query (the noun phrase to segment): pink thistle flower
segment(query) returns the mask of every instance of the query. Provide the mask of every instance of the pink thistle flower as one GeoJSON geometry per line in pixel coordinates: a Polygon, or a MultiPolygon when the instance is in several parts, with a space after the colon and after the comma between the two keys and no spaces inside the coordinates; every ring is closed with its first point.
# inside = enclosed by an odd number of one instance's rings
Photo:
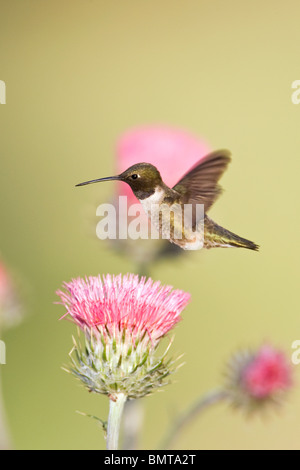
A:
{"type": "Polygon", "coordinates": [[[237,354],[232,358],[228,372],[227,383],[227,389],[230,400],[235,407],[243,407],[246,411],[251,412],[269,403],[278,404],[292,385],[292,370],[291,365],[283,352],[269,345],[264,345],[255,352],[241,352],[237,354]]]}
{"type": "Polygon", "coordinates": [[[124,276],[120,275],[116,276],[91,277],[84,279],[79,278],[63,285],[66,290],[57,292],[67,312],[76,324],[84,331],[86,338],[85,350],[82,350],[75,342],[74,347],[78,360],[73,362],[72,372],[83,381],[89,390],[113,396],[119,393],[123,393],[128,397],[135,398],[149,394],[152,390],[163,384],[163,379],[171,373],[170,364],[166,364],[163,357],[157,360],[154,354],[160,339],[168,333],[181,318],[180,314],[189,301],[191,295],[179,290],[174,290],[169,286],[163,286],[158,282],[143,278],[139,279],[138,275],[128,274],[124,276]]]}
{"type": "Polygon", "coordinates": [[[100,276],[83,279],[79,278],[63,285],[68,292],[58,292],[68,313],[80,327],[96,327],[112,333],[117,329],[130,329],[134,337],[146,333],[152,341],[156,341],[167,333],[180,319],[180,313],[190,299],[190,295],[179,290],[172,291],[172,286],[161,286],[159,281],[155,282],[144,277],[140,279],[138,275],[128,274],[124,276],[120,275],[116,276],[106,275],[102,280],[100,276]]]}

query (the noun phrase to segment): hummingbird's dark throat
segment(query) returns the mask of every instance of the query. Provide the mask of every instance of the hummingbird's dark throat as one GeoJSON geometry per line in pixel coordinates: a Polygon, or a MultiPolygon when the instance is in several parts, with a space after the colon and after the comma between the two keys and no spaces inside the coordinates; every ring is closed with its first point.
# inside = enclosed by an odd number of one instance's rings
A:
{"type": "Polygon", "coordinates": [[[150,190],[146,191],[142,190],[136,190],[134,191],[135,195],[139,200],[143,200],[146,199],[151,196],[155,193],[155,189],[150,190]]]}

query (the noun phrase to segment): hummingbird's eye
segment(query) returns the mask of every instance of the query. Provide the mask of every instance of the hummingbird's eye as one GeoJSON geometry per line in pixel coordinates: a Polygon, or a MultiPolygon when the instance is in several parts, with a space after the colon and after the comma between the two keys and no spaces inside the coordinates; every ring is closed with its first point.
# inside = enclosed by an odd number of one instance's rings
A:
{"type": "Polygon", "coordinates": [[[130,176],[132,177],[131,178],[135,180],[136,179],[138,178],[138,174],[134,174],[130,176]]]}

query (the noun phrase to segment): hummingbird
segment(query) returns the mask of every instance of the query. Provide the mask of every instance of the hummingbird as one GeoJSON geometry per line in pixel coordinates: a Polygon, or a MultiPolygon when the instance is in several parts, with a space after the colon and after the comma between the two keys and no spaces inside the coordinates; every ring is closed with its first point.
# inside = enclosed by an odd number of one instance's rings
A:
{"type": "Polygon", "coordinates": [[[114,180],[124,182],[128,184],[150,218],[162,236],[185,250],[197,250],[203,247],[208,249],[215,247],[238,247],[258,251],[259,247],[253,242],[239,236],[214,222],[207,214],[211,207],[222,192],[222,188],[218,184],[219,180],[231,161],[231,153],[227,150],[217,150],[204,157],[185,174],[174,187],[170,188],[163,181],[159,171],[156,167],[148,163],[137,163],[130,167],[119,175],[92,180],[81,183],[75,186],[82,186],[100,182],[114,180]],[[182,212],[188,203],[192,209],[191,214],[183,227],[182,212]],[[205,207],[201,219],[197,214],[196,207],[201,204],[205,207]],[[182,228],[181,237],[175,236],[175,232],[178,227],[182,228]],[[182,209],[176,211],[165,210],[175,207],[182,209]],[[164,227],[172,228],[167,233],[164,227]],[[154,206],[157,210],[152,211],[154,206]]]}

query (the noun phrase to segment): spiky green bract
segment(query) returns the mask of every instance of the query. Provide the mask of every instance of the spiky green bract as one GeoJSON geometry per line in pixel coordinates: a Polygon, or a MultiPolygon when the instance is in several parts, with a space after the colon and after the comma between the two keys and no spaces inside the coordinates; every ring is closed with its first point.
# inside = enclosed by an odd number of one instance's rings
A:
{"type": "Polygon", "coordinates": [[[114,334],[100,328],[86,329],[84,341],[73,338],[74,345],[70,354],[72,365],[69,371],[79,379],[89,391],[106,395],[113,400],[120,392],[126,395],[127,399],[134,399],[143,397],[169,383],[168,376],[176,370],[175,360],[166,360],[166,355],[171,345],[171,340],[166,350],[161,356],[157,354],[158,342],[154,345],[146,332],[142,336],[137,335],[134,339],[129,331],[116,329],[114,334]]]}

